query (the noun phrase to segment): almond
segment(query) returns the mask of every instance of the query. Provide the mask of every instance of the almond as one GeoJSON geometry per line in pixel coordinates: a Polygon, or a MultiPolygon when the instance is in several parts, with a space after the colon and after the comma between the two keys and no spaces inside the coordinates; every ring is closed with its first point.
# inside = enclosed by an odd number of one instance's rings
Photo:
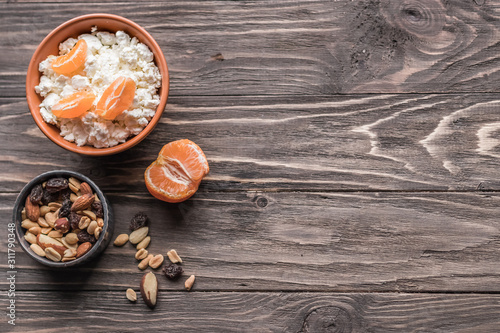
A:
{"type": "Polygon", "coordinates": [[[53,261],[57,262],[61,261],[62,257],[62,255],[52,247],[49,247],[45,248],[45,256],[49,259],[53,261]]]}
{"type": "Polygon", "coordinates": [[[40,208],[37,204],[33,204],[31,201],[29,195],[26,199],[25,204],[26,215],[28,219],[34,222],[38,222],[37,221],[40,216],[40,208]]]}
{"type": "Polygon", "coordinates": [[[73,204],[71,208],[71,211],[75,212],[87,209],[94,201],[95,197],[90,193],[85,193],[87,194],[83,194],[79,197],[76,200],[73,204]]]}
{"type": "Polygon", "coordinates": [[[143,248],[136,252],[135,257],[138,260],[142,260],[148,256],[148,252],[147,250],[143,248]]]}
{"type": "Polygon", "coordinates": [[[146,236],[142,241],[137,244],[136,249],[138,250],[147,248],[149,246],[151,239],[151,237],[150,236],[146,236]]]}
{"type": "Polygon", "coordinates": [[[154,257],[152,256],[154,255],[150,254],[145,258],[138,264],[138,268],[142,270],[146,269],[148,267],[149,263],[149,261],[154,257]]]}
{"type": "Polygon", "coordinates": [[[35,243],[30,245],[31,250],[36,254],[42,257],[45,257],[45,251],[37,244],[35,243]]]}
{"type": "Polygon", "coordinates": [[[164,259],[163,255],[159,254],[155,256],[149,261],[149,266],[153,269],[158,269],[156,268],[160,267],[164,260],[164,259]]]}
{"type": "Polygon", "coordinates": [[[78,258],[84,255],[91,249],[92,245],[90,242],[87,242],[80,244],[77,249],[76,254],[76,258],[78,258]]]}
{"type": "Polygon", "coordinates": [[[65,233],[67,233],[70,229],[70,224],[67,218],[65,216],[64,218],[60,218],[56,220],[54,225],[54,229],[59,231],[64,234],[65,233]]]}
{"type": "Polygon", "coordinates": [[[37,244],[45,250],[46,248],[50,247],[57,251],[61,256],[63,255],[66,248],[62,243],[55,239],[43,234],[39,234],[36,238],[36,240],[37,244]]]}
{"type": "Polygon", "coordinates": [[[129,301],[134,302],[137,300],[137,297],[136,293],[133,289],[129,288],[126,291],[126,296],[129,301]]]}
{"type": "Polygon", "coordinates": [[[36,236],[41,233],[41,228],[38,226],[33,226],[35,227],[31,227],[28,231],[36,236]]]}
{"type": "Polygon", "coordinates": [[[133,244],[137,244],[143,240],[147,235],[149,231],[149,227],[142,227],[132,232],[129,237],[129,241],[133,244]]]}
{"type": "Polygon", "coordinates": [[[84,182],[82,182],[80,186],[80,191],[82,195],[84,195],[88,194],[93,195],[92,189],[88,183],[84,182]]]}
{"type": "Polygon", "coordinates": [[[140,288],[141,294],[143,299],[147,306],[151,308],[151,309],[155,307],[157,299],[158,289],[158,282],[156,277],[154,273],[148,271],[143,277],[141,281],[140,288]]]}
{"type": "Polygon", "coordinates": [[[67,233],[65,237],[66,242],[71,245],[76,244],[78,242],[78,238],[76,233],[67,233]]]}
{"type": "Polygon", "coordinates": [[[190,291],[195,281],[195,275],[191,275],[185,282],[185,289],[188,291],[190,291]]]}
{"type": "Polygon", "coordinates": [[[129,240],[129,236],[126,234],[121,234],[117,236],[113,244],[116,246],[123,246],[129,240]]]}
{"type": "Polygon", "coordinates": [[[168,251],[167,254],[168,257],[172,263],[182,263],[182,260],[177,253],[175,249],[171,249],[173,250],[168,251]]]}

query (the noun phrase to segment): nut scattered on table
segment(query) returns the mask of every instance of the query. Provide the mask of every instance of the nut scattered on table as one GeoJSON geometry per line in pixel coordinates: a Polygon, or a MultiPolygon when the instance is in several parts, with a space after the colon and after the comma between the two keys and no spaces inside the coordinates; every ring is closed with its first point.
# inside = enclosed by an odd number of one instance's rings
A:
{"type": "Polygon", "coordinates": [[[137,298],[136,292],[133,289],[129,288],[126,291],[126,296],[128,300],[132,302],[136,302],[137,298]]]}
{"type": "Polygon", "coordinates": [[[185,289],[188,291],[190,291],[195,281],[195,275],[191,275],[185,282],[185,289]]]}
{"type": "Polygon", "coordinates": [[[35,254],[57,262],[61,261],[65,262],[73,260],[82,256],[88,252],[99,237],[102,230],[98,218],[104,227],[102,206],[100,202],[93,206],[96,197],[89,184],[80,181],[73,177],[69,179],[63,178],[52,178],[42,184],[35,185],[26,199],[22,216],[21,227],[26,229],[24,238],[31,244],[30,248],[35,254]],[[74,201],[70,200],[72,195],[77,196],[74,201]],[[83,192],[80,192],[83,184],[83,192]]]}
{"type": "Polygon", "coordinates": [[[148,251],[146,249],[142,248],[143,249],[138,250],[135,255],[135,258],[138,260],[142,260],[148,256],[148,251]]]}
{"type": "Polygon", "coordinates": [[[138,268],[142,270],[146,269],[149,265],[150,260],[154,257],[152,256],[154,255],[150,254],[145,258],[138,264],[138,268]]]}
{"type": "Polygon", "coordinates": [[[159,254],[155,256],[149,261],[149,266],[153,269],[158,269],[156,268],[160,267],[164,260],[164,259],[163,255],[159,254]]]}
{"type": "Polygon", "coordinates": [[[137,244],[136,249],[138,250],[147,248],[149,246],[151,239],[151,237],[150,236],[146,236],[142,241],[137,244]]]}
{"type": "Polygon", "coordinates": [[[167,255],[171,262],[175,264],[176,263],[182,263],[182,259],[180,257],[177,253],[175,249],[173,249],[169,251],[168,250],[167,255]]]}
{"type": "Polygon", "coordinates": [[[156,306],[158,289],[158,282],[156,277],[154,273],[148,271],[143,277],[141,281],[140,287],[141,295],[144,301],[148,307],[153,308],[156,306]]]}
{"type": "Polygon", "coordinates": [[[130,237],[126,234],[121,234],[117,236],[114,242],[114,245],[117,246],[122,246],[128,242],[129,238],[130,237]]]}
{"type": "Polygon", "coordinates": [[[148,227],[142,227],[132,232],[129,236],[129,240],[133,245],[137,244],[143,240],[148,235],[149,229],[148,227]]]}

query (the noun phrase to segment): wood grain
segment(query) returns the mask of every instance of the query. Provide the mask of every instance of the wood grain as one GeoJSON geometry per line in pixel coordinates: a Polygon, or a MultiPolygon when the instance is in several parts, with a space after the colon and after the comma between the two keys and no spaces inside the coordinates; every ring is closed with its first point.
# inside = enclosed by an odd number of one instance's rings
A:
{"type": "Polygon", "coordinates": [[[200,145],[208,157],[212,171],[201,187],[201,191],[252,190],[280,191],[285,190],[318,190],[339,191],[362,190],[374,191],[381,190],[413,191],[430,190],[500,190],[497,165],[500,154],[500,124],[497,111],[500,106],[500,94],[462,94],[398,95],[352,95],[325,97],[270,96],[224,97],[170,97],[161,122],[147,139],[133,149],[118,155],[101,158],[80,156],[63,150],[44,137],[32,119],[24,98],[0,98],[1,126],[0,138],[4,144],[0,158],[0,177],[4,191],[18,191],[32,178],[42,172],[59,168],[76,170],[88,175],[106,190],[144,190],[143,171],[154,160],[163,145],[175,139],[188,138],[200,145]]]}
{"type": "MultiPolygon", "coordinates": [[[[500,310],[500,295],[385,294],[373,293],[369,294],[297,293],[236,293],[160,292],[157,307],[153,312],[145,306],[140,298],[135,305],[126,300],[124,292],[55,292],[19,292],[18,297],[18,322],[13,332],[65,332],[70,328],[75,332],[101,331],[112,332],[135,332],[139,329],[146,331],[215,332],[373,332],[453,332],[468,333],[477,332],[490,333],[497,332],[500,321],[498,314],[500,310]],[[56,308],[65,310],[52,311],[56,308]],[[217,311],[206,311],[213,308],[217,311]]],[[[7,324],[2,322],[0,328],[7,324]]]]}
{"type": "Polygon", "coordinates": [[[243,1],[212,1],[126,2],[118,5],[107,3],[0,3],[0,30],[6,33],[0,35],[0,96],[24,96],[24,77],[29,60],[37,45],[56,26],[78,15],[95,12],[107,12],[125,16],[145,27],[164,49],[171,73],[171,95],[328,95],[340,93],[463,92],[499,92],[500,73],[497,69],[499,62],[499,37],[500,3],[493,1],[480,3],[468,0],[456,1],[424,0],[390,1],[367,0],[359,1],[290,1],[277,2],[243,1]]]}
{"type": "MultiPolygon", "coordinates": [[[[500,197],[498,193],[302,193],[211,192],[197,194],[193,199],[181,204],[166,204],[142,193],[108,194],[115,213],[115,235],[127,232],[130,219],[137,211],[146,211],[152,220],[150,254],[163,253],[175,248],[184,261],[185,276],[194,275],[198,276],[196,289],[200,291],[267,291],[280,290],[303,291],[398,291],[499,292],[500,288],[498,258],[500,254],[500,224],[498,220],[500,197]]],[[[135,248],[128,244],[122,248],[110,246],[97,262],[79,269],[52,271],[37,264],[18,249],[17,260],[18,273],[17,290],[122,290],[128,282],[139,279],[142,275],[134,258],[135,248]]],[[[5,221],[10,219],[14,195],[2,194],[0,216],[5,221]]],[[[182,282],[161,285],[164,290],[183,290],[182,282]]],[[[6,238],[6,229],[0,229],[0,237],[6,238]]],[[[6,253],[6,243],[0,245],[1,252],[6,253]]]]}

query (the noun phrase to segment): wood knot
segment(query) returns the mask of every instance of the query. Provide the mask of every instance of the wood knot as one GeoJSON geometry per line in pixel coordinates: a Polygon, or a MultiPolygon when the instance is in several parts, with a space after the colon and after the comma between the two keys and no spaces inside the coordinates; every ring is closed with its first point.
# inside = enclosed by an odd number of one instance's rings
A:
{"type": "Polygon", "coordinates": [[[256,196],[253,201],[256,203],[257,207],[261,208],[265,208],[268,204],[268,199],[262,196],[256,196]]]}
{"type": "Polygon", "coordinates": [[[384,16],[385,16],[390,24],[402,30],[419,37],[435,36],[442,32],[445,22],[445,9],[439,0],[406,0],[400,1],[390,0],[383,7],[384,16]]]}
{"type": "Polygon", "coordinates": [[[338,306],[327,306],[323,307],[317,308],[308,313],[305,319],[300,333],[326,332],[331,333],[336,333],[340,332],[345,333],[353,331],[353,318],[346,309],[338,306]]]}

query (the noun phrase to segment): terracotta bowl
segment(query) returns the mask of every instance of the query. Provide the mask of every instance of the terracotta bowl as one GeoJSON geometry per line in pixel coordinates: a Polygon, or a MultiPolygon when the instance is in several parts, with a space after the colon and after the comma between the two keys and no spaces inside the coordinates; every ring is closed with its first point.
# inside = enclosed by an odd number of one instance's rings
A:
{"type": "Polygon", "coordinates": [[[26,80],[26,93],[28,105],[35,122],[45,135],[56,144],[68,150],[81,154],[100,156],[114,154],[124,151],[134,146],[144,139],[154,128],[161,117],[167,102],[169,87],[169,79],[167,63],[161,49],[151,35],[144,29],[137,24],[125,18],[116,15],[106,14],[89,14],[72,19],[55,28],[40,44],[33,55],[28,68],[26,80]],[[78,147],[75,143],[66,141],[60,134],[60,130],[56,126],[45,123],[40,113],[39,105],[44,99],[34,91],[39,82],[42,74],[38,70],[40,62],[44,60],[50,55],[58,55],[58,45],[69,37],[76,37],[84,33],[90,33],[92,26],[97,26],[100,31],[114,32],[121,30],[148,46],[154,55],[154,60],[162,76],[162,84],[159,90],[160,102],[154,116],[142,132],[123,143],[113,147],[105,148],[96,148],[89,146],[78,147]]]}
{"type": "Polygon", "coordinates": [[[114,226],[113,213],[110,205],[105,195],[92,180],[80,173],[66,170],[56,170],[43,173],[31,180],[21,191],[18,196],[14,205],[13,214],[13,221],[18,242],[26,253],[33,259],[46,266],[57,268],[73,267],[82,265],[91,261],[101,254],[108,245],[112,237],[114,226]],[[26,230],[21,227],[22,217],[22,210],[25,205],[26,198],[30,195],[32,189],[36,184],[41,184],[51,178],[56,178],[63,177],[65,178],[74,177],[83,182],[87,182],[98,197],[101,202],[103,209],[103,217],[104,225],[100,237],[90,250],[84,255],[74,260],[66,262],[54,262],[47,258],[38,256],[30,247],[30,245],[24,237],[26,230]]]}

